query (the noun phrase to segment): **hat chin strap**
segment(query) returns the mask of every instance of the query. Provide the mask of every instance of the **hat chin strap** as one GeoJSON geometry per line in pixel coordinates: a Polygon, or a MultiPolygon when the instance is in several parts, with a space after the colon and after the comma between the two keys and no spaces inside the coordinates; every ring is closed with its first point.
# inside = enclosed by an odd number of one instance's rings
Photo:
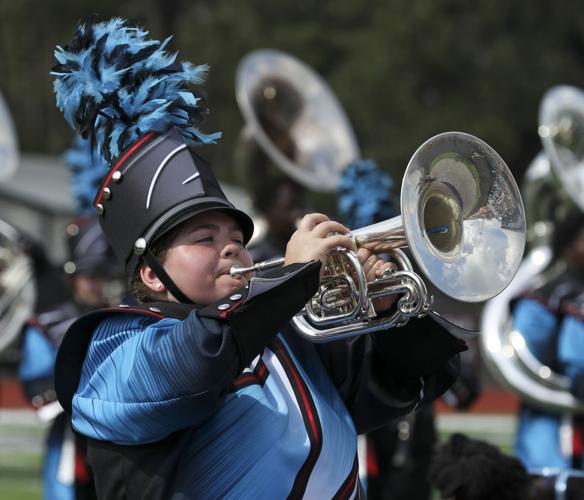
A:
{"type": "Polygon", "coordinates": [[[148,247],[143,256],[144,260],[171,294],[181,303],[190,304],[194,304],[175,284],[168,274],[166,272],[163,267],[148,247]]]}

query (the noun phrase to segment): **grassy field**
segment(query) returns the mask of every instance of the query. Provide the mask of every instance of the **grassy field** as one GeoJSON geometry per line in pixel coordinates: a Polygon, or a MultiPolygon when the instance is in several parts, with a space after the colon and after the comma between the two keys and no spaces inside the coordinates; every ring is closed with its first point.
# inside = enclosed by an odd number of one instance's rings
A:
{"type": "Polygon", "coordinates": [[[24,453],[8,456],[3,449],[0,455],[0,498],[8,500],[37,500],[41,498],[41,482],[40,477],[41,457],[41,453],[29,454],[24,453]]]}
{"type": "MultiPolygon", "coordinates": [[[[38,424],[33,414],[28,412],[0,413],[0,500],[39,500],[42,496],[40,475],[42,455],[42,448],[45,430],[44,426],[38,424]]],[[[473,437],[485,440],[498,446],[504,451],[510,454],[515,424],[514,417],[493,415],[485,416],[477,415],[453,414],[453,415],[438,415],[437,423],[441,440],[445,439],[454,432],[461,432],[473,437]]]]}
{"type": "Polygon", "coordinates": [[[41,483],[40,476],[42,456],[42,446],[46,427],[37,422],[33,414],[29,412],[3,412],[0,416],[0,499],[13,500],[37,500],[41,498],[41,483]]]}
{"type": "Polygon", "coordinates": [[[437,415],[437,426],[439,431],[440,439],[445,440],[450,435],[456,432],[462,433],[474,438],[480,439],[488,442],[498,447],[504,452],[508,454],[512,454],[513,442],[515,433],[516,421],[516,417],[509,415],[492,415],[460,414],[437,415]]]}

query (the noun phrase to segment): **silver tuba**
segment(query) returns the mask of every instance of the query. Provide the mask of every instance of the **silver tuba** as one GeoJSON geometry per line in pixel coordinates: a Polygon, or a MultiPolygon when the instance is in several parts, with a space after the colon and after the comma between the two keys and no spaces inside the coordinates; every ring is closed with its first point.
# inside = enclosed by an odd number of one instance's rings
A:
{"type": "Polygon", "coordinates": [[[236,76],[236,98],[246,124],[243,134],[256,142],[273,162],[299,183],[314,191],[325,192],[336,192],[341,172],[346,166],[360,157],[359,147],[347,116],[328,84],[311,68],[293,56],[273,49],[260,49],[247,54],[238,65],[236,76]]]}
{"type": "MultiPolygon", "coordinates": [[[[23,324],[32,314],[36,296],[36,287],[34,283],[32,263],[23,249],[18,232],[11,226],[0,219],[0,353],[19,335],[23,324]]],[[[0,182],[14,172],[18,164],[18,151],[15,131],[5,102],[0,93],[0,182]]]]}
{"type": "MultiPolygon", "coordinates": [[[[344,250],[335,251],[327,258],[319,290],[293,321],[301,335],[315,342],[324,342],[403,325],[411,318],[429,314],[441,319],[431,308],[431,300],[424,281],[416,271],[403,249],[408,248],[415,262],[422,272],[439,290],[458,300],[470,302],[484,301],[500,293],[513,278],[521,261],[525,244],[525,215],[518,188],[506,164],[490,146],[476,137],[458,132],[448,132],[433,137],[420,146],[410,160],[403,178],[401,193],[401,215],[350,233],[358,247],[364,247],[377,254],[386,254],[396,265],[396,270],[388,272],[381,278],[368,282],[355,253],[344,250]],[[400,295],[395,313],[389,317],[378,318],[373,307],[374,300],[387,295],[400,295]]],[[[235,274],[264,269],[271,264],[261,263],[250,268],[234,268],[230,271],[235,274]]],[[[283,264],[280,258],[273,265],[283,264]]]]}
{"type": "Polygon", "coordinates": [[[482,323],[481,348],[486,365],[497,380],[517,393],[526,401],[545,410],[584,413],[584,403],[573,397],[569,390],[571,381],[537,360],[527,348],[525,341],[520,332],[512,330],[510,302],[530,288],[543,285],[546,278],[555,276],[562,263],[554,260],[551,247],[551,237],[555,220],[573,204],[584,210],[584,91],[570,86],[557,86],[546,92],[540,106],[538,132],[542,141],[544,151],[537,156],[528,169],[522,189],[526,205],[529,227],[527,234],[531,249],[519,268],[516,277],[505,291],[488,302],[483,310],[482,323]]]}

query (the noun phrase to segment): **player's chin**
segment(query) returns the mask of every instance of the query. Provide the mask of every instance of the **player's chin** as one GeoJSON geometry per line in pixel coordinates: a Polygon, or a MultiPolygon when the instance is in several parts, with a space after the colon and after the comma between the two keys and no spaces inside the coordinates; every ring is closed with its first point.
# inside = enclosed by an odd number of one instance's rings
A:
{"type": "Polygon", "coordinates": [[[245,277],[241,276],[236,277],[232,277],[228,275],[223,275],[219,280],[218,285],[221,290],[225,291],[225,295],[234,291],[247,285],[247,280],[245,277]]]}

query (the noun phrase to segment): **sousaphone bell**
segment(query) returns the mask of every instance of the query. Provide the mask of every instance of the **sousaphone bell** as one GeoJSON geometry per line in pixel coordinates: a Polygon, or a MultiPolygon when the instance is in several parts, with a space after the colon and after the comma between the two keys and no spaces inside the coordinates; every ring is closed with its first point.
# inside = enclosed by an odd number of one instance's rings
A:
{"type": "MultiPolygon", "coordinates": [[[[272,49],[258,49],[246,55],[238,65],[236,77],[236,98],[246,124],[242,133],[246,141],[256,142],[269,158],[288,175],[310,190],[321,192],[336,192],[342,171],[360,156],[359,146],[349,120],[334,93],[325,81],[310,67],[291,55],[272,49]]],[[[248,172],[248,176],[254,177],[255,172],[248,172]]]]}

